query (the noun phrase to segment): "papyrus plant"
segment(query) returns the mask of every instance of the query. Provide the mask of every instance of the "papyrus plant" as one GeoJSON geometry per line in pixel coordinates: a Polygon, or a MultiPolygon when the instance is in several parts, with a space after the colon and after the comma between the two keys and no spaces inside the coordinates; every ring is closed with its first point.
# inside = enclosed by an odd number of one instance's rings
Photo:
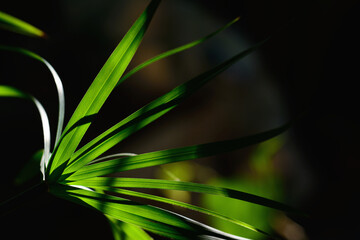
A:
{"type": "MultiPolygon", "coordinates": [[[[144,230],[174,239],[245,239],[240,236],[231,235],[176,213],[153,206],[139,203],[117,196],[133,196],[187,208],[214,217],[221,218],[238,225],[266,235],[268,234],[238,219],[234,219],[201,207],[162,197],[131,190],[141,188],[177,190],[224,196],[285,211],[293,211],[293,209],[282,204],[262,197],[239,191],[196,183],[155,179],[132,178],[108,177],[108,174],[211,156],[241,148],[267,140],[283,132],[289,127],[288,123],[268,131],[241,138],[140,154],[124,153],[106,155],[106,152],[135,132],[146,126],[174,108],[200,88],[235,63],[255,50],[262,42],[239,53],[215,67],[182,84],[136,111],[81,147],[79,145],[88,128],[98,114],[109,95],[116,87],[135,73],[155,61],[195,46],[208,39],[237,21],[236,19],[220,29],[203,38],[161,54],[149,60],[124,74],[142,39],[161,0],[153,0],[132,26],[115,49],[94,80],[64,128],[64,93],[61,81],[55,70],[45,59],[30,51],[18,47],[0,46],[1,50],[19,53],[37,60],[45,64],[51,73],[57,88],[59,101],[59,114],[55,144],[51,148],[50,127],[47,115],[40,102],[30,95],[10,86],[0,85],[0,96],[22,98],[33,101],[40,113],[43,128],[44,146],[39,168],[43,177],[42,181],[24,194],[30,193],[37,189],[43,189],[56,196],[102,212],[108,218],[113,229],[115,238],[120,239],[119,231],[130,239],[149,239],[150,237],[144,230]]],[[[32,26],[6,14],[0,12],[0,21],[7,29],[33,36],[44,36],[43,32],[32,26]]],[[[3,203],[0,210],[4,211],[17,198],[21,198],[21,195],[3,203]]]]}

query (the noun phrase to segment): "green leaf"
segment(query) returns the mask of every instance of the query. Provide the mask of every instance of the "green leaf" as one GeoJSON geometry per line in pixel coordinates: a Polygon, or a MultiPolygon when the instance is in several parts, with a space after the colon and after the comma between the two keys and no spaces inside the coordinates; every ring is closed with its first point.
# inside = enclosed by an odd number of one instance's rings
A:
{"type": "Polygon", "coordinates": [[[14,184],[17,186],[22,185],[32,179],[40,173],[40,168],[39,168],[43,154],[43,150],[39,150],[32,156],[30,160],[26,162],[22,168],[21,168],[14,181],[14,184]]]}
{"type": "MultiPolygon", "coordinates": [[[[52,191],[52,193],[58,197],[63,198],[67,200],[99,211],[107,215],[119,220],[127,223],[136,225],[140,227],[149,231],[154,232],[161,235],[169,237],[173,237],[176,235],[181,236],[184,231],[183,231],[177,227],[172,226],[165,223],[155,221],[151,221],[150,219],[142,217],[137,215],[122,211],[116,208],[117,204],[111,202],[98,200],[94,200],[90,198],[66,193],[61,193],[52,191]]],[[[181,238],[186,240],[186,237],[181,238]]]]}
{"type": "Polygon", "coordinates": [[[95,187],[95,190],[99,189],[105,191],[122,194],[135,197],[138,197],[155,201],[160,202],[166,203],[172,205],[179,206],[185,208],[205,214],[224,220],[245,228],[250,230],[256,232],[263,234],[267,236],[271,235],[251,225],[236,219],[227,217],[216,212],[203,208],[186,203],[166,198],[153,195],[128,190],[109,187],[104,186],[102,187],[95,187]]]}
{"type": "Polygon", "coordinates": [[[21,20],[6,13],[0,11],[0,28],[1,28],[18,33],[34,37],[46,37],[46,34],[41,30],[33,26],[28,23],[21,20]]]}
{"type": "Polygon", "coordinates": [[[99,201],[99,208],[106,208],[106,206],[101,206],[102,204],[101,202],[107,203],[111,203],[113,207],[121,211],[140,216],[146,218],[161,222],[165,222],[171,225],[178,227],[184,227],[184,228],[188,227],[186,224],[181,222],[177,218],[166,212],[159,211],[155,208],[147,205],[136,203],[126,199],[114,196],[92,191],[81,189],[80,185],[78,189],[76,185],[67,186],[63,185],[63,186],[50,187],[54,190],[50,190],[53,192],[60,188],[64,188],[63,189],[67,195],[88,198],[94,201],[99,201]]]}
{"type": "MultiPolygon", "coordinates": [[[[208,71],[175,88],[169,92],[143,107],[97,137],[80,149],[71,157],[70,164],[64,172],[64,175],[68,175],[77,170],[114,146],[124,139],[147,125],[171,110],[205,84],[224,71],[232,65],[255,50],[265,42],[263,41],[241,52],[228,60],[208,71]]],[[[64,176],[60,179],[63,180],[64,176]]]]}
{"type": "Polygon", "coordinates": [[[133,224],[126,223],[109,216],[106,216],[109,220],[110,225],[112,229],[114,237],[114,240],[153,240],[146,232],[139,227],[133,224]]]}
{"type": "Polygon", "coordinates": [[[106,175],[107,174],[130,170],[147,167],[160,165],[175,162],[194,159],[216,155],[222,153],[231,151],[267,140],[282,133],[288,129],[291,123],[287,123],[280,127],[264,132],[249,136],[231,140],[210,143],[185,147],[140,154],[135,156],[116,159],[84,166],[72,174],[66,175],[63,176],[64,180],[73,181],[106,175]]]}
{"type": "MultiPolygon", "coordinates": [[[[137,226],[132,224],[126,223],[122,221],[116,219],[108,215],[105,215],[106,219],[107,218],[113,233],[114,239],[115,240],[152,240],[152,239],[144,230],[137,226]]],[[[101,193],[105,193],[104,191],[97,189],[96,192],[101,193]]],[[[93,190],[91,189],[89,188],[89,190],[93,190]]]]}
{"type": "MultiPolygon", "coordinates": [[[[281,214],[274,209],[262,207],[246,202],[237,201],[234,199],[225,198],[214,195],[207,194],[200,197],[202,199],[201,203],[206,208],[221,213],[229,217],[237,218],[241,215],[241,220],[256,226],[262,230],[270,233],[273,229],[271,226],[273,226],[275,218],[281,214]]],[[[274,187],[274,183],[271,179],[263,180],[259,180],[258,176],[247,179],[243,177],[239,176],[237,177],[218,180],[218,179],[210,181],[214,181],[221,186],[226,186],[233,189],[243,190],[258,195],[272,198],[274,197],[278,198],[280,196],[274,196],[274,190],[276,191],[274,187]]],[[[208,221],[215,227],[234,234],[252,239],[260,239],[259,234],[253,231],[250,231],[244,228],[239,228],[235,225],[231,225],[227,222],[218,218],[213,218],[208,221]]]]}
{"type": "Polygon", "coordinates": [[[298,213],[298,211],[293,208],[281,203],[265,198],[244,192],[236,190],[225,188],[196,183],[176,181],[156,179],[127,178],[119,178],[99,177],[76,181],[66,184],[86,186],[90,188],[107,187],[134,188],[142,188],[159,189],[176,190],[200,193],[223,196],[248,202],[276,209],[287,212],[298,213]]]}
{"type": "Polygon", "coordinates": [[[160,54],[142,63],[130,71],[120,79],[124,80],[130,77],[137,72],[151,64],[158,61],[162,59],[170,56],[196,46],[202,43],[216,35],[222,31],[226,29],[239,20],[239,16],[233,20],[219,29],[212,33],[202,38],[181,46],[170,50],[160,54]]]}
{"type": "Polygon", "coordinates": [[[59,166],[63,167],[76,149],[86,131],[91,123],[91,120],[85,123],[78,125],[77,124],[84,119],[96,115],[113,89],[116,85],[135,53],[143,37],[145,32],[160,1],[161,0],[153,0],[146,9],[136,21],[121,41],[102,68],[91,85],[76,109],[64,130],[64,133],[59,144],[55,149],[51,159],[50,160],[50,170],[46,173],[51,175],[49,181],[55,181],[60,175],[63,169],[59,168],[56,174],[52,174],[59,166]]]}
{"type": "Polygon", "coordinates": [[[215,237],[222,239],[244,239],[216,230],[180,215],[159,208],[141,204],[122,198],[80,189],[75,186],[58,185],[53,184],[50,189],[51,193],[57,196],[84,206],[92,208],[121,221],[132,224],[134,224],[144,229],[155,233],[161,235],[175,239],[183,240],[194,239],[204,239],[208,236],[213,239],[215,237]]]}
{"type": "Polygon", "coordinates": [[[29,99],[29,95],[13,87],[5,85],[0,85],[0,97],[7,97],[20,98],[29,99]]]}

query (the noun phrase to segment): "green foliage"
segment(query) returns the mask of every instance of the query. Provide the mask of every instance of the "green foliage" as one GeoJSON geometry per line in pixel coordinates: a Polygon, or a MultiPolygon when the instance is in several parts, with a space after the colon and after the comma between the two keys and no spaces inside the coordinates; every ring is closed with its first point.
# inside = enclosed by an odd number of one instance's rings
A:
{"type": "Polygon", "coordinates": [[[22,185],[36,177],[36,176],[40,174],[39,170],[40,162],[41,164],[41,159],[43,155],[43,150],[40,150],[36,152],[35,153],[28,162],[26,162],[17,175],[14,181],[14,185],[18,186],[22,185]]]}
{"type": "MultiPolygon", "coordinates": [[[[274,156],[279,150],[282,145],[282,140],[277,137],[263,143],[259,144],[251,155],[249,161],[249,168],[252,174],[243,174],[242,176],[222,177],[216,177],[210,180],[209,184],[235,189],[239,189],[254,194],[277,200],[283,200],[283,183],[280,175],[274,171],[274,156]]],[[[204,206],[209,209],[220,212],[230,217],[236,217],[240,216],[245,221],[266,231],[271,231],[272,227],[271,224],[274,224],[275,219],[279,214],[275,207],[271,208],[266,208],[260,205],[255,205],[248,202],[240,202],[233,199],[228,199],[220,196],[212,195],[203,195],[202,197],[204,206]]],[[[212,225],[224,231],[249,238],[264,239],[264,237],[253,231],[249,231],[248,229],[240,228],[221,219],[213,218],[211,220],[212,225]]]]}
{"type": "Polygon", "coordinates": [[[139,227],[135,225],[126,223],[121,221],[119,221],[111,217],[107,216],[109,220],[110,225],[113,231],[114,239],[115,240],[152,240],[152,238],[143,230],[139,227]]]}
{"type": "MultiPolygon", "coordinates": [[[[40,168],[49,192],[54,195],[101,212],[108,218],[116,239],[151,239],[142,229],[174,239],[202,239],[206,238],[239,239],[243,238],[225,233],[183,216],[154,206],[139,203],[116,196],[119,194],[141,198],[183,207],[224,220],[258,233],[270,236],[256,227],[237,219],[209,209],[166,198],[125,189],[122,188],[144,188],[177,190],[224,196],[229,198],[290,212],[297,211],[281,203],[262,197],[232,189],[194,183],[156,179],[124,178],[108,178],[107,174],[211,156],[241,148],[267,140],[284,132],[289,128],[289,123],[271,130],[245,137],[223,141],[152,152],[138,155],[128,154],[118,154],[98,158],[129,136],[173,109],[204,85],[238,61],[257,49],[263,42],[237,54],[226,61],[177,87],[138,110],[80,148],[78,146],[87,130],[114,88],[135,73],[152,63],[195,46],[212,37],[238,20],[234,20],[220,29],[205,37],[159,55],[145,62],[123,76],[123,74],[137,50],[160,2],[159,0],[153,0],[132,26],[115,49],[98,74],[79,104],[63,131],[62,127],[64,115],[64,96],[61,81],[52,66],[44,59],[36,54],[24,49],[5,46],[0,46],[0,50],[17,52],[40,61],[47,66],[53,77],[57,87],[59,98],[59,116],[57,136],[53,150],[50,149],[50,132],[46,114],[40,103],[35,99],[17,89],[8,86],[0,85],[0,97],[16,97],[34,100],[42,118],[44,134],[44,149],[41,159],[40,168]]],[[[17,19],[1,13],[0,20],[6,24],[6,28],[30,35],[43,36],[44,34],[17,19]]]]}
{"type": "Polygon", "coordinates": [[[45,37],[46,35],[43,31],[33,26],[28,23],[21,20],[6,13],[0,11],[0,28],[1,28],[18,33],[26,35],[33,37],[45,37]]]}

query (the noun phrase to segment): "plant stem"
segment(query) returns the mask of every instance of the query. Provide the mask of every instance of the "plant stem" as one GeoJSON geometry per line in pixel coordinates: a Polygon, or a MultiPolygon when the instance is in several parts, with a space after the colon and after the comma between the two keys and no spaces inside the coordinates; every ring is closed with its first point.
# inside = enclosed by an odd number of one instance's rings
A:
{"type": "Polygon", "coordinates": [[[44,181],[41,182],[31,187],[20,193],[5,201],[0,204],[0,216],[3,216],[21,206],[30,201],[37,196],[38,196],[42,193],[46,192],[47,188],[47,187],[44,181]]]}

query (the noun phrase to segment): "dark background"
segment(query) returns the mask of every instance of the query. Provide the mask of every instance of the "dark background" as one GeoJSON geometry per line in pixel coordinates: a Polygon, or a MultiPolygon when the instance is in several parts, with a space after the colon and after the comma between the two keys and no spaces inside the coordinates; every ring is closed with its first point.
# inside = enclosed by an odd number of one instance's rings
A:
{"type": "MultiPolygon", "coordinates": [[[[357,97],[358,93],[359,15],[359,1],[262,1],[231,0],[225,1],[193,1],[169,0],[163,2],[142,47],[134,60],[140,62],[148,57],[205,35],[237,16],[241,16],[241,21],[232,27],[233,34],[238,34],[251,44],[272,35],[271,39],[259,50],[258,56],[261,60],[261,67],[281,98],[281,118],[262,109],[267,117],[280,120],[268,121],[250,113],[233,135],[244,134],[273,127],[284,119],[304,113],[302,118],[291,129],[291,141],[301,158],[301,163],[311,174],[295,175],[299,179],[310,177],[303,194],[296,194],[297,188],[290,189],[293,195],[289,197],[296,206],[310,214],[309,218],[293,217],[304,229],[309,239],[357,239],[358,173],[360,169],[357,148],[359,144],[358,136],[360,129],[357,97]],[[204,29],[189,30],[189,36],[182,35],[182,29],[192,28],[184,21],[192,18],[192,14],[209,17],[210,26],[216,19],[217,25],[206,28],[204,19],[204,29]],[[187,15],[175,15],[177,5],[183,8],[192,4],[197,7],[187,15]]],[[[0,43],[28,48],[46,58],[55,68],[65,83],[67,120],[92,80],[125,32],[148,1],[13,1],[2,1],[0,9],[33,24],[46,32],[49,36],[47,40],[29,38],[0,30],[0,43]]],[[[99,214],[48,196],[6,217],[4,229],[11,230],[15,237],[25,232],[28,237],[40,237],[41,232],[55,234],[55,237],[44,237],[44,239],[71,239],[84,238],[75,224],[81,221],[81,232],[86,231],[87,240],[101,235],[104,239],[112,238],[110,231],[99,231],[108,227],[99,214]],[[10,227],[21,224],[15,231],[10,227]]],[[[195,51],[194,61],[207,57],[207,62],[191,63],[182,70],[176,66],[187,63],[180,57],[175,57],[164,65],[154,65],[155,71],[140,75],[133,85],[125,85],[103,110],[106,120],[96,122],[101,130],[109,126],[150,100],[179,83],[237,53],[239,49],[221,58],[218,52],[229,46],[214,46],[209,43],[204,45],[205,53],[195,51]],[[151,76],[161,73],[166,75],[153,85],[148,82],[140,82],[148,73],[151,81],[151,76]],[[166,76],[173,76],[171,83],[166,82],[166,76]]],[[[12,181],[23,164],[34,151],[41,148],[42,138],[39,120],[32,105],[19,100],[1,99],[0,133],[2,150],[1,163],[1,201],[21,190],[12,186],[12,181]]],[[[54,86],[48,82],[50,75],[38,62],[13,54],[1,53],[0,79],[1,83],[15,86],[33,94],[43,103],[49,114],[50,122],[56,122],[57,100],[54,86]]],[[[203,118],[199,118],[187,136],[191,140],[178,142],[166,141],[140,147],[140,151],[156,150],[183,144],[192,144],[214,140],[197,136],[195,129],[202,128],[198,124],[203,118]]],[[[178,113],[171,114],[168,121],[191,122],[191,117],[181,119],[181,111],[192,105],[190,100],[178,113]]],[[[161,130],[161,126],[166,120],[154,125],[154,131],[146,129],[139,137],[150,139],[147,135],[161,130]]],[[[189,111],[197,111],[206,103],[207,92],[199,93],[200,97],[191,100],[198,101],[199,107],[189,111]]],[[[131,139],[126,148],[138,149],[136,140],[131,139]]],[[[210,132],[216,128],[209,119],[210,132]]],[[[171,137],[177,138],[180,134],[175,131],[171,137]]],[[[192,50],[183,54],[191,56],[192,50]]],[[[224,137],[219,133],[215,139],[224,137]]],[[[202,26],[198,21],[194,26],[202,26]]],[[[95,131],[88,136],[95,136],[95,131]]]]}

